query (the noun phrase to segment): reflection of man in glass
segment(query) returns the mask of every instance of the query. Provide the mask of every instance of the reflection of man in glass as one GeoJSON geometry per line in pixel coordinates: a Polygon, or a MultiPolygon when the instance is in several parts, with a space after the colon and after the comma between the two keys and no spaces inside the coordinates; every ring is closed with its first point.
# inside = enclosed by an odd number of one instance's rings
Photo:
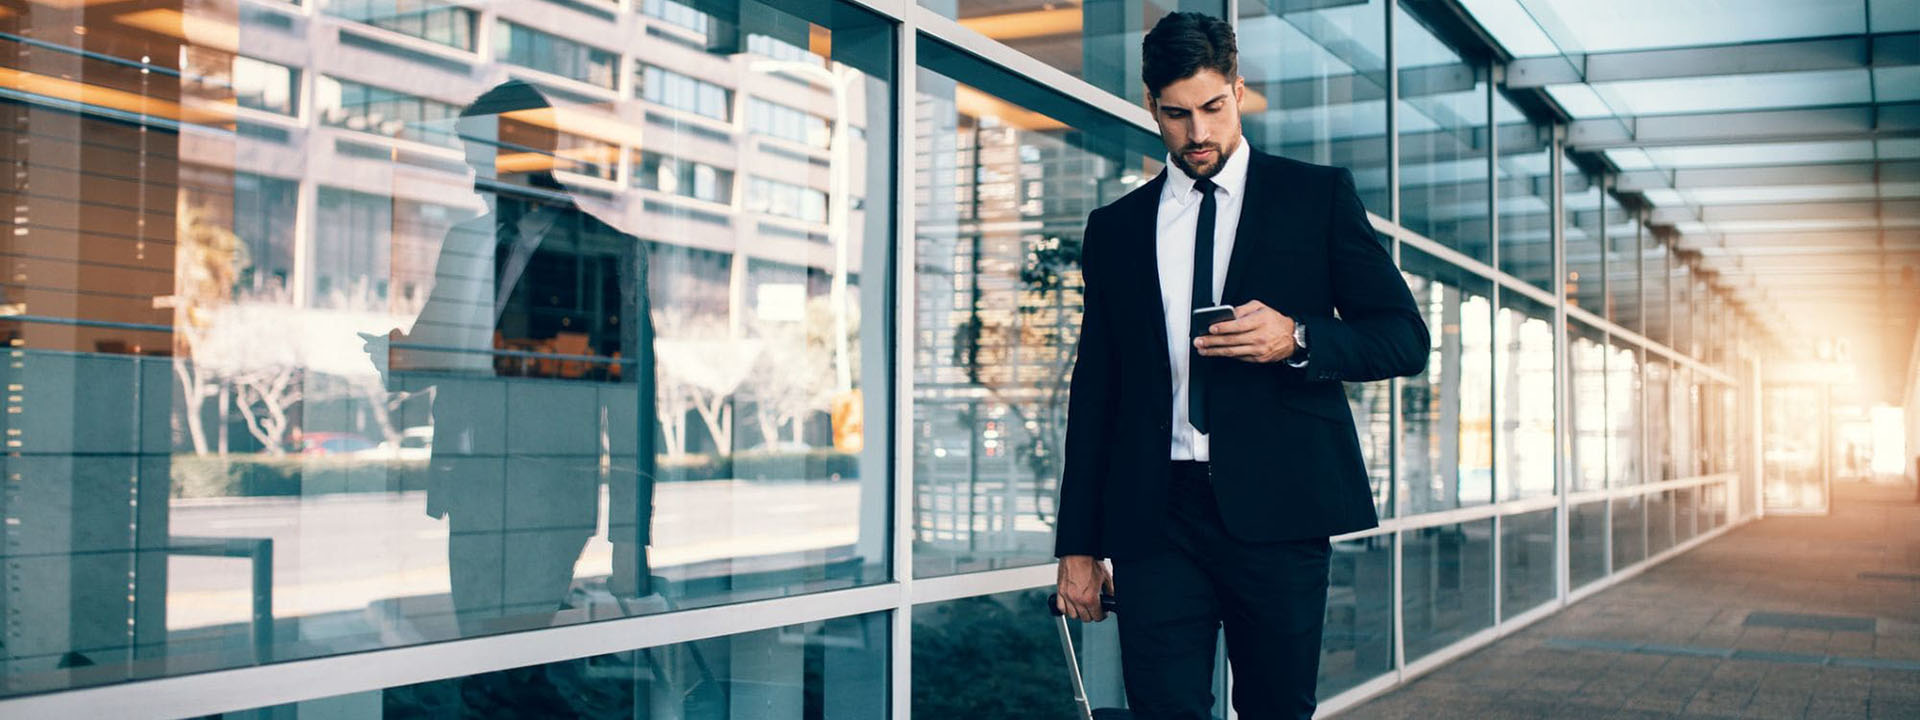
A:
{"type": "Polygon", "coordinates": [[[568,603],[575,563],[597,524],[601,476],[607,476],[613,511],[609,531],[615,551],[612,591],[632,597],[650,592],[646,556],[651,498],[654,386],[646,243],[603,222],[577,205],[552,171],[606,158],[574,159],[561,154],[556,110],[534,86],[513,80],[490,89],[461,112],[456,128],[488,213],[451,228],[439,253],[430,295],[410,331],[370,340],[369,350],[380,365],[390,340],[399,389],[418,392],[431,388],[434,439],[429,472],[427,513],[448,518],[451,597],[461,636],[547,625],[568,603]]]}

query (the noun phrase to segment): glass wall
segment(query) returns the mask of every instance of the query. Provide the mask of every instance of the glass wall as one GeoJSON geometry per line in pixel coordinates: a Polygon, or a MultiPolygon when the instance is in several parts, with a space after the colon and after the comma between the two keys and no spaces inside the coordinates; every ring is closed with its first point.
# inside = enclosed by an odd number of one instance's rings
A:
{"type": "Polygon", "coordinates": [[[1606,301],[1605,318],[1631,332],[1643,332],[1645,307],[1641,297],[1640,257],[1638,251],[1644,226],[1634,220],[1611,194],[1603,196],[1605,245],[1606,301]]]}
{"type": "Polygon", "coordinates": [[[1601,188],[1591,176],[1581,171],[1570,156],[1563,161],[1562,183],[1563,191],[1565,273],[1563,279],[1568,305],[1582,309],[1606,318],[1606,301],[1608,297],[1603,226],[1601,188]]]}
{"type": "Polygon", "coordinates": [[[1402,515],[1487,503],[1492,500],[1493,468],[1492,408],[1491,281],[1419,251],[1403,247],[1401,266],[1430,331],[1431,347],[1425,372],[1399,381],[1401,427],[1399,461],[1396,470],[1402,515]]]}
{"type": "Polygon", "coordinates": [[[1569,468],[1566,478],[1572,493],[1605,488],[1608,476],[1608,443],[1610,435],[1607,376],[1607,340],[1605,333],[1580,320],[1569,319],[1568,379],[1569,385],[1567,418],[1570,422],[1571,453],[1567,457],[1569,468]]]}
{"type": "MultiPolygon", "coordinates": [[[[1047,606],[1050,589],[1034,589],[918,605],[912,609],[912,659],[914,667],[934,670],[914,673],[911,691],[912,713],[917,717],[1022,717],[1071,718],[1077,712],[1059,638],[1047,606]]],[[[1118,661],[1117,623],[1085,624],[1070,620],[1070,631],[1080,655],[1089,700],[1097,707],[1123,707],[1125,702],[1118,661]]]]}
{"type": "Polygon", "coordinates": [[[1556,454],[1554,392],[1555,361],[1554,316],[1552,308],[1525,295],[1503,289],[1500,293],[1501,304],[1498,313],[1500,348],[1494,359],[1498,393],[1500,481],[1503,499],[1550,495],[1556,491],[1556,454]]]}
{"type": "Polygon", "coordinates": [[[913,434],[915,575],[926,576],[1052,561],[1054,503],[1066,428],[1068,393],[1082,306],[1079,266],[1086,215],[1157,175],[1163,150],[1156,138],[1137,128],[1126,128],[938,43],[922,42],[918,89],[915,196],[918,208],[915,242],[915,392],[913,434]],[[1023,98],[1040,107],[1021,106],[1007,98],[1023,98]]]}
{"type": "Polygon", "coordinates": [[[1389,672],[1394,668],[1394,654],[1392,570],[1394,535],[1376,534],[1362,539],[1331,543],[1329,592],[1324,623],[1318,687],[1320,699],[1324,700],[1389,672]]]}
{"type": "MultiPolygon", "coordinates": [[[[1139,39],[1169,11],[1237,12],[1248,140],[1273,155],[1347,168],[1432,333],[1425,373],[1345,387],[1381,527],[1333,539],[1318,696],[1335,704],[1510,618],[1563,603],[1557,572],[1581,589],[1730,522],[1722,477],[1744,438],[1727,375],[1742,335],[1709,273],[1695,273],[1611,191],[1612,179],[1526,96],[1506,93],[1492,54],[1426,3],[1379,0],[931,0],[879,12],[846,0],[357,0],[117,5],[26,0],[1,7],[0,190],[16,209],[0,243],[13,271],[0,286],[0,331],[8,341],[5,486],[0,717],[32,701],[137,693],[134,716],[328,717],[551,716],[834,718],[1071,715],[1048,594],[1061,445],[1082,309],[1080,265],[1087,213],[1151,181],[1165,152],[1140,102],[1139,39]],[[183,687],[262,678],[278,706],[245,710],[183,687]]],[[[1122,706],[1115,623],[1070,627],[1096,705],[1122,706]]]]}
{"type": "Polygon", "coordinates": [[[1405,654],[1411,662],[1493,623],[1493,520],[1489,519],[1475,522],[1429,527],[1403,533],[1403,624],[1406,633],[1405,654]]]}
{"type": "Polygon", "coordinates": [[[1065,3],[1037,0],[918,0],[921,6],[959,22],[962,26],[1087,82],[1091,86],[1138,104],[1146,97],[1140,73],[1141,41],[1148,30],[1166,14],[1177,11],[1198,12],[1218,17],[1226,15],[1224,0],[1086,0],[1065,3]]]}
{"type": "Polygon", "coordinates": [[[1609,501],[1602,500],[1571,506],[1568,524],[1568,550],[1567,554],[1570,588],[1578,589],[1604,577],[1608,572],[1611,554],[1608,542],[1609,524],[1608,511],[1609,501]]]}
{"type": "Polygon", "coordinates": [[[1642,431],[1647,447],[1646,457],[1648,465],[1645,477],[1650,482],[1676,479],[1678,470],[1675,465],[1671,414],[1673,374],[1672,364],[1667,359],[1650,356],[1644,366],[1644,407],[1642,431]]]}
{"type": "Polygon", "coordinates": [[[1555,510],[1550,509],[1501,517],[1501,559],[1502,581],[1501,610],[1503,618],[1515,616],[1553,600],[1556,594],[1555,510]]]}
{"type": "Polygon", "coordinates": [[[599,655],[224,714],[227,720],[259,720],[318,717],[388,720],[425,717],[682,718],[697,720],[748,717],[778,720],[809,718],[887,718],[888,617],[882,613],[813,622],[676,644],[599,655]]]}
{"type": "Polygon", "coordinates": [[[1616,487],[1640,484],[1645,481],[1644,461],[1648,458],[1643,446],[1645,438],[1641,358],[1637,348],[1617,339],[1611,339],[1606,360],[1606,420],[1608,431],[1608,487],[1616,487]]]}
{"type": "Polygon", "coordinates": [[[1551,290],[1554,276],[1554,253],[1553,222],[1556,200],[1553,194],[1553,161],[1551,133],[1528,118],[1502,93],[1494,93],[1494,117],[1497,124],[1497,160],[1495,168],[1499,210],[1498,243],[1498,269],[1542,289],[1551,290]]]}
{"type": "MultiPolygon", "coordinates": [[[[7,517],[28,519],[13,588],[65,588],[0,596],[0,606],[32,628],[5,646],[6,693],[33,692],[486,635],[880,583],[889,578],[887,528],[894,47],[891,21],[849,6],[728,0],[699,6],[728,34],[561,10],[537,1],[473,6],[333,6],[327,15],[301,15],[297,6],[246,4],[238,53],[161,23],[101,20],[74,50],[7,56],[8,71],[81,77],[80,113],[55,89],[0,99],[11,141],[5,162],[18,170],[22,225],[8,237],[8,253],[55,251],[39,283],[6,289],[25,311],[6,325],[15,358],[6,373],[27,411],[6,416],[15,480],[40,490],[5,502],[7,517]],[[626,62],[825,117],[831,141],[804,148],[676,106],[678,91],[615,93],[626,62]],[[741,170],[819,196],[822,212],[795,215],[736,201],[730,178],[741,170]],[[246,83],[178,82],[183,54],[198,67],[250,78],[246,83]],[[172,108],[139,116],[113,109],[110,87],[172,108]],[[496,30],[485,53],[471,51],[474,24],[496,30]],[[312,88],[260,70],[278,63],[312,88]],[[882,430],[865,443],[862,417],[882,430]]],[[[572,663],[572,676],[590,667],[645,670],[632,659],[572,663]]],[[[885,637],[862,636],[869,652],[884,658],[885,637]]],[[[792,677],[801,677],[803,645],[793,643],[792,677]]],[[[37,23],[64,11],[31,5],[37,23]]]]}
{"type": "Polygon", "coordinates": [[[1400,94],[1398,103],[1400,212],[1402,226],[1484,263],[1492,261],[1490,207],[1487,198],[1489,164],[1487,156],[1488,92],[1484,67],[1469,63],[1398,6],[1394,49],[1399,62],[1400,94]]]}
{"type": "Polygon", "coordinates": [[[1378,215],[1389,216],[1388,92],[1386,24],[1387,0],[1303,4],[1284,0],[1242,0],[1239,4],[1240,70],[1248,85],[1248,103],[1243,109],[1243,133],[1256,148],[1301,161],[1351,169],[1364,206],[1378,215]]]}

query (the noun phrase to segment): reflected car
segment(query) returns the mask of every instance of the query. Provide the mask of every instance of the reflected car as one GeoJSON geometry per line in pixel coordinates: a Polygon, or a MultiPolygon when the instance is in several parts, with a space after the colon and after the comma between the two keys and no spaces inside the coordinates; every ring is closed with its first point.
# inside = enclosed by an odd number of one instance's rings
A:
{"type": "Polygon", "coordinates": [[[433,439],[433,426],[407,427],[402,433],[397,445],[391,441],[385,441],[362,454],[404,460],[428,460],[431,454],[433,439]]]}
{"type": "Polygon", "coordinates": [[[302,438],[299,454],[313,456],[357,454],[374,448],[375,444],[364,438],[350,433],[334,432],[316,432],[305,434],[302,438]]]}

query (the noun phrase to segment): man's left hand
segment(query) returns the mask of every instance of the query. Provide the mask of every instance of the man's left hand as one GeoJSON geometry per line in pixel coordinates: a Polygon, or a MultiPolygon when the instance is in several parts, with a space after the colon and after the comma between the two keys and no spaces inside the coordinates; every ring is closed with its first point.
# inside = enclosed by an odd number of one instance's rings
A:
{"type": "Polygon", "coordinates": [[[1256,300],[1235,308],[1235,320],[1213,324],[1210,334],[1196,338],[1194,342],[1200,355],[1214,357],[1229,357],[1252,363],[1274,363],[1289,359],[1297,350],[1294,340],[1294,320],[1256,300]]]}

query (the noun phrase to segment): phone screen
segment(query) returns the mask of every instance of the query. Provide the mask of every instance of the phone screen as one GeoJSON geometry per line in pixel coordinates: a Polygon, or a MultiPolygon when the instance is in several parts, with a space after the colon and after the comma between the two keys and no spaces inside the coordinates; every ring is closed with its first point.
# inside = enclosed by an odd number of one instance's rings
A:
{"type": "Polygon", "coordinates": [[[1233,306],[1221,305],[1195,310],[1192,315],[1190,334],[1194,337],[1198,337],[1210,334],[1210,329],[1212,325],[1231,320],[1235,318],[1233,306]]]}

